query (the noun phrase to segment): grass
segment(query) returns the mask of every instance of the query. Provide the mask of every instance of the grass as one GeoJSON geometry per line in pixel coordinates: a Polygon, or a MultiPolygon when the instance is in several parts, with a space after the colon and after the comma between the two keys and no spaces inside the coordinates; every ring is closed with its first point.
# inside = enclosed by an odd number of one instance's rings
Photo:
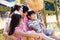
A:
{"type": "Polygon", "coordinates": [[[5,40],[5,39],[1,33],[0,36],[0,40],[5,40]]]}
{"type": "Polygon", "coordinates": [[[0,40],[5,40],[5,39],[2,33],[2,30],[0,30],[0,40]]]}

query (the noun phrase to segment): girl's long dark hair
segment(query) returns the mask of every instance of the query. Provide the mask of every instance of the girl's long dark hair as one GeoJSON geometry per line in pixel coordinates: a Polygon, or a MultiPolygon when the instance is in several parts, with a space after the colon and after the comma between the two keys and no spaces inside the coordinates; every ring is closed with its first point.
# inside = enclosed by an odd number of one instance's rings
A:
{"type": "Polygon", "coordinates": [[[28,6],[24,6],[23,4],[23,13],[28,12],[29,9],[28,6]]]}
{"type": "Polygon", "coordinates": [[[21,15],[17,14],[13,14],[11,17],[10,28],[8,35],[12,35],[14,33],[15,29],[15,27],[17,27],[19,23],[19,22],[21,19],[22,18],[21,15]]]}

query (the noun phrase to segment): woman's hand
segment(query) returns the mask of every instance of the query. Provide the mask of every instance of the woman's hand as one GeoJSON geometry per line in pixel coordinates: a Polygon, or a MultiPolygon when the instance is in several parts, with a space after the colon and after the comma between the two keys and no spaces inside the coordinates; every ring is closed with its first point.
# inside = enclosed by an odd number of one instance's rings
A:
{"type": "Polygon", "coordinates": [[[9,36],[8,39],[11,40],[17,40],[19,39],[14,36],[9,36]]]}

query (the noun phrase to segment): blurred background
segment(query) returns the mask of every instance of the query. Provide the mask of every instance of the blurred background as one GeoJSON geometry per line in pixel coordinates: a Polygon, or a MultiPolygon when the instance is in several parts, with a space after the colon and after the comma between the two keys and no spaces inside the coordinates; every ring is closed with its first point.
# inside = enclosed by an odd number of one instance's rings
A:
{"type": "MultiPolygon", "coordinates": [[[[34,2],[35,2],[34,4],[37,3],[35,4],[37,5],[37,8],[34,8],[34,6],[35,5],[31,5],[32,4],[34,3],[30,2],[32,3],[30,4],[28,3],[30,1],[27,0],[0,0],[0,36],[0,40],[4,40],[4,37],[1,37],[2,36],[2,32],[5,27],[5,24],[6,20],[5,22],[6,19],[11,6],[15,5],[16,4],[21,4],[30,5],[30,6],[30,8],[33,8],[36,12],[39,11],[42,13],[43,19],[45,20],[43,20],[47,28],[48,27],[53,27],[56,31],[55,35],[59,37],[60,37],[60,33],[59,35],[60,31],[60,0],[44,0],[43,1],[42,3],[41,1],[43,0],[41,0],[39,1],[41,3],[39,5],[37,4],[38,2],[37,0],[36,2],[34,1],[35,0],[30,0],[34,2]],[[40,8],[42,7],[43,4],[43,9],[40,8]],[[38,7],[38,6],[41,6],[41,7],[38,7]],[[41,10],[39,10],[39,9],[40,9],[41,10]]],[[[38,17],[40,17],[39,15],[38,17]]]]}

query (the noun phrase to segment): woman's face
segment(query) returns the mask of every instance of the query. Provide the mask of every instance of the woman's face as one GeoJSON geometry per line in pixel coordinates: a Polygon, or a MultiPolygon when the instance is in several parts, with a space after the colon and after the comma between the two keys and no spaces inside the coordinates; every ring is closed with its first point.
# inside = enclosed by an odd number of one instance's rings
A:
{"type": "Polygon", "coordinates": [[[22,16],[22,10],[23,12],[22,6],[19,11],[19,12],[22,16]]]}

